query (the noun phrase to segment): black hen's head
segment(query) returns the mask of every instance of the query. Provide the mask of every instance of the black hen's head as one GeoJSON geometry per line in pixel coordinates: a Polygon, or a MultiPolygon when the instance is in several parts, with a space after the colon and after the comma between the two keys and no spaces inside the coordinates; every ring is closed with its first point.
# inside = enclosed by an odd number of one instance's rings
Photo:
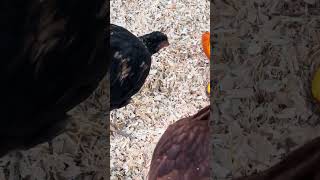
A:
{"type": "Polygon", "coordinates": [[[153,54],[157,53],[160,49],[165,47],[169,45],[168,39],[166,35],[166,34],[163,33],[158,31],[154,31],[154,32],[144,35],[140,37],[139,37],[143,42],[146,46],[151,54],[153,54]]]}

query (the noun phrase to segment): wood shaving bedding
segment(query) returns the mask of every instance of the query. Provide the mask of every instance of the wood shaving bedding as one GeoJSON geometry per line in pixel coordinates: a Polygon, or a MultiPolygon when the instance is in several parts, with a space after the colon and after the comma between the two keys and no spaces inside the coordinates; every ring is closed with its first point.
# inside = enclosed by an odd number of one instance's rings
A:
{"type": "Polygon", "coordinates": [[[146,179],[152,154],[156,144],[162,134],[169,125],[183,117],[194,114],[199,110],[209,104],[209,99],[206,94],[206,87],[209,80],[209,62],[202,50],[201,41],[201,36],[204,31],[209,31],[210,27],[209,18],[210,11],[209,6],[209,1],[197,0],[186,0],[182,1],[174,0],[142,1],[143,0],[131,1],[113,0],[110,2],[111,8],[111,23],[123,26],[137,36],[154,31],[160,30],[166,33],[169,40],[170,46],[161,50],[152,57],[152,64],[150,73],[141,91],[133,97],[132,103],[123,108],[111,112],[111,121],[117,128],[116,132],[111,135],[111,180],[126,179],[132,179],[137,180],[142,179],[146,179]]]}

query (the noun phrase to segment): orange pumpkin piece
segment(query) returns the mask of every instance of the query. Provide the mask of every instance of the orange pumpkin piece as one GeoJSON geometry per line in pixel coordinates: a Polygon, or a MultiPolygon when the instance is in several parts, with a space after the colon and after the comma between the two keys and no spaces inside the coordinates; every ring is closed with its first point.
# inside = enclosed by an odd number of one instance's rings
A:
{"type": "MultiPolygon", "coordinates": [[[[203,50],[209,60],[210,60],[210,32],[204,32],[202,35],[202,44],[203,50]]],[[[207,93],[209,96],[210,92],[210,83],[208,83],[207,88],[207,93]]]]}
{"type": "Polygon", "coordinates": [[[204,32],[202,35],[202,45],[204,53],[205,53],[209,60],[210,60],[210,32],[204,32]]]}

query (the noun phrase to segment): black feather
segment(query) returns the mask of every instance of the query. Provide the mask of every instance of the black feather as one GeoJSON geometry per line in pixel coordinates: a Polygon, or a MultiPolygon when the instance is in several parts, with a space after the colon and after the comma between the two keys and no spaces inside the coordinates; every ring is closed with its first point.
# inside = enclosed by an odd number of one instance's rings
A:
{"type": "Polygon", "coordinates": [[[93,92],[107,72],[110,63],[107,56],[105,19],[98,16],[104,5],[104,0],[83,1],[69,0],[70,1],[54,0],[37,1],[33,0],[24,3],[13,0],[4,4],[11,9],[3,12],[6,16],[10,18],[4,26],[15,31],[4,30],[0,32],[0,37],[7,37],[6,42],[10,42],[6,48],[2,41],[0,47],[2,58],[6,57],[1,66],[1,79],[2,84],[0,92],[1,105],[0,110],[0,151],[2,155],[12,149],[26,148],[50,139],[54,137],[62,131],[67,117],[66,113],[71,109],[86,99],[93,92]]]}
{"type": "Polygon", "coordinates": [[[139,38],[134,35],[130,32],[124,28],[116,25],[111,25],[110,34],[111,32],[110,40],[111,52],[112,56],[111,73],[110,80],[111,78],[110,91],[110,110],[120,108],[128,104],[132,96],[140,90],[144,83],[149,73],[151,64],[151,56],[159,50],[155,49],[158,45],[165,41],[167,42],[167,38],[165,34],[158,32],[154,32],[146,35],[139,38]]]}

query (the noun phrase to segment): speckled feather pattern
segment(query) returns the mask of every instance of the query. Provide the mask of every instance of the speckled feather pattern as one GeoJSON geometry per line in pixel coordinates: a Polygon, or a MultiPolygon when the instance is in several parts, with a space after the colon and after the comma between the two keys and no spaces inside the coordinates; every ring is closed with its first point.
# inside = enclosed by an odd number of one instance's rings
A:
{"type": "Polygon", "coordinates": [[[210,156],[209,135],[210,137],[209,126],[209,120],[210,108],[208,106],[192,116],[182,119],[169,126],[160,139],[154,151],[149,172],[149,180],[157,180],[172,179],[177,180],[181,179],[186,180],[210,180],[210,174],[209,163],[210,156]]]}
{"type": "Polygon", "coordinates": [[[151,65],[151,55],[141,40],[130,32],[124,28],[116,25],[111,25],[111,34],[110,41],[111,53],[115,55],[112,58],[110,90],[111,96],[110,104],[111,108],[119,108],[123,106],[130,98],[140,90],[144,83],[149,73],[151,65]]]}

